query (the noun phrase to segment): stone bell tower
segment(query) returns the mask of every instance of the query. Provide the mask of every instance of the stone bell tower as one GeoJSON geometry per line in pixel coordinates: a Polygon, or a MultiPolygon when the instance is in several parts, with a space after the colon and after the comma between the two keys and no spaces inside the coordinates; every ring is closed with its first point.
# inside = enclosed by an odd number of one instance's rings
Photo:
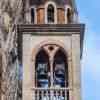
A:
{"type": "Polygon", "coordinates": [[[84,31],[84,24],[79,23],[78,20],[78,15],[76,7],[75,2],[74,0],[26,0],[24,3],[24,9],[23,20],[24,24],[21,24],[17,25],[18,35],[18,45],[19,59],[21,60],[23,67],[23,90],[22,88],[23,96],[23,100],[81,100],[81,83],[80,74],[81,76],[80,69],[81,71],[80,61],[82,54],[83,43],[84,31]]]}

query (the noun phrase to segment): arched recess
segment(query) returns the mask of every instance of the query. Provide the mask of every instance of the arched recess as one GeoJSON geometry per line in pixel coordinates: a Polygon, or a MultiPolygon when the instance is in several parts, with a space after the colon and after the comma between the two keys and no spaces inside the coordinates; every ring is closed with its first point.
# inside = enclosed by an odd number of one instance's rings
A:
{"type": "Polygon", "coordinates": [[[68,66],[67,55],[62,48],[59,48],[55,54],[54,59],[53,67],[54,73],[54,82],[55,88],[56,86],[59,87],[66,87],[67,89],[68,85],[68,66]]]}
{"type": "MultiPolygon", "coordinates": [[[[37,64],[36,66],[37,62],[37,57],[40,57],[37,55],[41,54],[39,53],[42,49],[48,57],[49,61],[49,65],[48,63],[50,69],[50,63],[54,63],[52,62],[50,62],[50,55],[51,55],[46,49],[45,47],[49,45],[49,46],[52,45],[57,47],[61,49],[62,51],[66,56],[66,62],[68,58],[69,60],[70,55],[69,54],[68,49],[61,41],[53,40],[49,39],[51,40],[48,39],[48,40],[43,41],[36,45],[32,50],[32,59],[31,57],[32,61],[32,67],[33,65],[32,70],[34,73],[32,73],[32,82],[34,85],[32,86],[36,87],[37,86],[36,81],[36,70],[37,64]]],[[[51,78],[49,76],[48,77],[51,81],[51,78]]],[[[68,66],[70,62],[68,60],[68,66]]],[[[50,88],[51,84],[49,81],[50,86],[49,86],[50,88]]],[[[57,55],[55,53],[52,55],[57,55]]],[[[53,52],[52,50],[51,54],[52,52],[53,52]]],[[[52,66],[53,68],[53,65],[52,66]]],[[[51,69],[50,70],[51,72],[51,69]]],[[[53,85],[53,82],[52,83],[53,85]]]]}
{"type": "Polygon", "coordinates": [[[57,24],[57,8],[55,3],[51,1],[50,1],[46,3],[45,6],[45,23],[48,24],[57,24]],[[48,15],[52,15],[52,16],[51,20],[52,19],[49,23],[48,18],[49,18],[48,15]],[[48,12],[49,10],[49,14],[48,12]]]}
{"type": "Polygon", "coordinates": [[[33,24],[37,24],[37,13],[35,5],[34,7],[33,5],[30,9],[30,14],[31,18],[30,16],[31,20],[32,25],[33,24]]]}
{"type": "Polygon", "coordinates": [[[73,19],[72,20],[73,17],[72,10],[71,6],[67,5],[65,7],[65,22],[66,24],[71,23],[72,23],[73,19]]]}
{"type": "Polygon", "coordinates": [[[35,86],[38,87],[48,87],[49,85],[49,80],[48,73],[50,69],[49,66],[49,57],[45,50],[43,49],[39,49],[41,50],[37,53],[36,57],[35,61],[36,59],[35,64],[35,73],[36,71],[35,78],[35,86]]]}
{"type": "Polygon", "coordinates": [[[66,14],[67,18],[67,22],[70,23],[72,22],[72,11],[69,7],[67,10],[67,16],[66,14]]]}
{"type": "Polygon", "coordinates": [[[55,43],[55,45],[53,41],[53,43],[48,42],[50,43],[42,43],[42,46],[38,46],[38,51],[34,54],[36,54],[35,57],[34,61],[35,61],[35,89],[36,89],[35,96],[40,95],[39,99],[40,98],[42,97],[46,98],[48,97],[49,100],[53,100],[51,99],[50,98],[54,98],[54,100],[58,100],[58,93],[59,95],[59,99],[64,100],[69,100],[69,86],[68,82],[69,84],[68,78],[69,74],[68,76],[68,66],[69,68],[68,63],[67,56],[68,56],[66,51],[62,46],[55,43]],[[54,96],[52,97],[52,92],[54,96]],[[39,89],[41,90],[38,90],[39,89]],[[62,90],[59,90],[60,89],[62,90]],[[46,95],[47,93],[47,96],[46,95]]]}
{"type": "Polygon", "coordinates": [[[55,21],[54,16],[54,12],[55,14],[54,10],[54,6],[51,4],[49,4],[47,10],[47,19],[48,23],[54,23],[54,19],[55,21]]]}

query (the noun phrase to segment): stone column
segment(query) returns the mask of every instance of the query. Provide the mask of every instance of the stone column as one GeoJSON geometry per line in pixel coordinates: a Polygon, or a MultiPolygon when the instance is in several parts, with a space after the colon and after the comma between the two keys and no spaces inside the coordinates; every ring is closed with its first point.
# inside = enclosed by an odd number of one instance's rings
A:
{"type": "Polygon", "coordinates": [[[0,47],[0,100],[1,100],[1,90],[2,92],[1,88],[2,88],[1,86],[2,82],[1,84],[2,80],[2,53],[1,55],[2,52],[0,47]]]}
{"type": "Polygon", "coordinates": [[[30,9],[29,0],[26,0],[25,7],[25,22],[27,23],[31,23],[31,18],[30,9]]]}
{"type": "Polygon", "coordinates": [[[27,34],[28,35],[23,35],[23,95],[22,93],[23,97],[23,100],[32,100],[32,95],[33,97],[32,90],[32,81],[31,76],[32,78],[31,73],[31,64],[32,66],[31,61],[31,48],[30,44],[31,40],[30,42],[31,36],[27,34]]]}
{"type": "MultiPolygon", "coordinates": [[[[35,85],[35,74],[36,74],[35,70],[36,72],[35,67],[35,57],[32,57],[32,61],[31,72],[31,76],[32,82],[31,80],[32,91],[33,99],[31,100],[35,100],[35,92],[34,88],[36,88],[35,85]],[[33,60],[33,58],[34,58],[34,59],[33,60]]],[[[31,55],[34,56],[36,55],[31,55]]]]}
{"type": "Polygon", "coordinates": [[[73,75],[72,62],[72,47],[71,43],[72,45],[71,41],[71,37],[70,40],[70,48],[68,52],[68,74],[69,88],[69,100],[73,100],[73,93],[72,89],[73,83],[73,75]]]}
{"type": "Polygon", "coordinates": [[[76,100],[81,100],[81,86],[80,88],[81,82],[80,84],[81,80],[80,82],[80,75],[81,77],[80,72],[80,35],[78,34],[72,34],[72,62],[73,74],[72,72],[73,76],[73,99],[76,100]]]}

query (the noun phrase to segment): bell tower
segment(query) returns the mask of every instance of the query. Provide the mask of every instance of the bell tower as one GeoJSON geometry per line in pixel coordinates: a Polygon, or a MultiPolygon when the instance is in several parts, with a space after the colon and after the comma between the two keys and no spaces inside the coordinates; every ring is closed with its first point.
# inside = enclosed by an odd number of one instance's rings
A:
{"type": "Polygon", "coordinates": [[[22,64],[23,68],[23,88],[22,90],[23,96],[22,100],[81,100],[81,77],[80,79],[81,71],[80,61],[82,54],[83,45],[84,29],[84,24],[78,22],[78,14],[76,6],[74,0],[27,0],[24,2],[23,15],[23,20],[24,24],[19,24],[17,25],[18,39],[18,50],[19,58],[22,64]]]}
{"type": "Polygon", "coordinates": [[[24,8],[25,11],[24,16],[25,18],[24,19],[26,23],[41,24],[61,24],[76,23],[78,20],[77,21],[78,15],[76,7],[74,0],[26,0],[24,8]],[[50,17],[51,16],[53,17],[50,17]]]}

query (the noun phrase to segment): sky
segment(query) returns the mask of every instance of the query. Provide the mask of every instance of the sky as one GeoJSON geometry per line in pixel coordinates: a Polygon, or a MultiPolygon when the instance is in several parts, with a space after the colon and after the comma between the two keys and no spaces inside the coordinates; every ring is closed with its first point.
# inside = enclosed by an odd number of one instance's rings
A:
{"type": "Polygon", "coordinates": [[[81,79],[82,86],[82,100],[100,100],[100,43],[99,45],[100,41],[100,13],[99,9],[100,11],[100,0],[76,0],[76,2],[79,14],[79,19],[81,23],[85,23],[86,26],[84,39],[84,43],[83,56],[81,62],[82,76],[81,74],[82,80],[81,79]]]}

